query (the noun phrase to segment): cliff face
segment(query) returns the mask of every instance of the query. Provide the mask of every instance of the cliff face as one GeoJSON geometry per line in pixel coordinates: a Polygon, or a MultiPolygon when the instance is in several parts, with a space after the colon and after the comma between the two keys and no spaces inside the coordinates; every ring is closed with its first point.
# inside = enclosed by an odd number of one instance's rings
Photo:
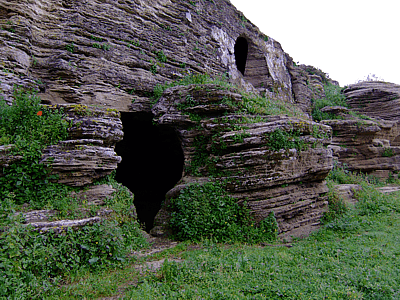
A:
{"type": "MultiPolygon", "coordinates": [[[[68,115],[75,124],[70,131],[70,140],[49,147],[44,151],[43,162],[54,158],[53,171],[59,174],[61,183],[74,186],[84,186],[112,171],[120,160],[113,148],[123,135],[118,114],[112,109],[129,114],[129,118],[145,118],[176,132],[184,155],[184,169],[180,185],[193,181],[201,182],[218,173],[222,181],[228,179],[228,191],[241,202],[246,200],[257,222],[263,220],[273,209],[280,225],[280,231],[289,235],[299,228],[316,226],[326,205],[325,194],[327,190],[324,179],[332,167],[332,152],[326,147],[331,137],[330,127],[311,122],[308,117],[312,98],[323,95],[322,77],[318,74],[311,74],[305,66],[296,66],[277,41],[262,33],[226,0],[202,1],[188,1],[178,0],[126,1],[12,0],[0,4],[1,40],[0,48],[3,70],[0,74],[1,96],[10,103],[14,84],[38,91],[44,104],[74,104],[71,109],[85,105],[102,107],[97,113],[95,108],[90,116],[68,115]],[[172,87],[164,92],[160,100],[154,105],[155,87],[181,79],[190,74],[208,74],[212,77],[223,76],[236,88],[221,89],[217,86],[204,84],[172,87]],[[287,111],[254,111],[256,105],[286,107],[287,111]],[[274,135],[280,135],[286,145],[270,145],[274,135]],[[199,156],[212,164],[193,166],[199,156]],[[261,97],[248,100],[242,91],[250,92],[261,97]],[[296,110],[296,116],[277,115],[296,110]]],[[[157,215],[155,233],[162,233],[168,219],[166,203],[157,215]]],[[[140,170],[133,169],[129,176],[140,176],[140,170]]],[[[136,158],[146,160],[152,157],[136,158]]]]}
{"type": "Polygon", "coordinates": [[[207,1],[157,0],[147,1],[63,1],[59,0],[37,1],[14,0],[0,3],[1,37],[0,54],[3,58],[1,80],[2,95],[9,99],[14,83],[37,89],[44,103],[67,103],[96,104],[122,111],[150,112],[149,100],[155,85],[178,79],[190,73],[208,73],[214,75],[228,72],[233,82],[248,90],[258,90],[268,94],[276,94],[293,103],[292,74],[288,72],[288,67],[292,68],[293,63],[277,42],[262,33],[226,0],[207,1]]]}

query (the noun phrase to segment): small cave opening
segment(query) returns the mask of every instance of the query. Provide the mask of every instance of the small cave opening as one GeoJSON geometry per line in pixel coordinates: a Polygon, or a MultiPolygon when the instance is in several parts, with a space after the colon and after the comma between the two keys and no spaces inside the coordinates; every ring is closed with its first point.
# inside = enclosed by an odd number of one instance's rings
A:
{"type": "Polygon", "coordinates": [[[237,68],[244,76],[246,66],[248,51],[248,43],[245,37],[238,37],[235,44],[234,48],[235,60],[237,68]]]}
{"type": "Polygon", "coordinates": [[[118,166],[116,173],[116,180],[129,188],[134,195],[134,204],[136,208],[139,222],[145,226],[145,230],[148,232],[152,229],[155,216],[160,209],[166,193],[181,179],[183,170],[184,161],[184,157],[180,142],[176,133],[172,128],[153,125],[151,114],[142,115],[139,117],[133,113],[125,112],[121,112],[121,118],[123,126],[124,136],[123,140],[116,144],[115,150],[118,155],[122,157],[122,161],[118,166]]]}

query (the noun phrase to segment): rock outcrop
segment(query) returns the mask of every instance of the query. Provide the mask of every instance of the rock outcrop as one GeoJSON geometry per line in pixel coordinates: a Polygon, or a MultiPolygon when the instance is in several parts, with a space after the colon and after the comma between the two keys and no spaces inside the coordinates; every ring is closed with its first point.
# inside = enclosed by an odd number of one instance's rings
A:
{"type": "Polygon", "coordinates": [[[104,206],[106,198],[110,198],[111,199],[116,191],[112,186],[106,184],[89,187],[87,190],[71,194],[71,196],[82,206],[75,214],[79,215],[73,219],[60,219],[59,212],[56,210],[33,210],[25,212],[20,212],[15,214],[21,217],[24,224],[30,225],[37,230],[44,232],[51,230],[56,233],[60,233],[70,228],[74,229],[100,222],[112,214],[113,211],[104,206]]]}
{"type": "MultiPolygon", "coordinates": [[[[230,194],[237,198],[240,203],[246,201],[257,223],[267,217],[270,211],[274,211],[279,224],[280,232],[289,235],[296,235],[295,231],[299,228],[311,227],[317,225],[327,203],[325,195],[328,191],[324,179],[332,168],[332,152],[326,147],[331,141],[331,128],[306,119],[284,116],[263,116],[261,121],[256,114],[240,114],[244,100],[237,90],[230,88],[224,89],[215,85],[190,85],[170,88],[165,91],[162,97],[153,108],[156,122],[161,126],[171,126],[176,129],[182,143],[185,159],[185,165],[182,183],[207,180],[207,176],[213,176],[227,182],[227,188],[230,194]]],[[[161,234],[168,223],[168,200],[156,218],[153,234],[161,234]]],[[[172,197],[181,187],[173,189],[168,197],[172,197]]],[[[247,104],[252,106],[256,100],[249,100],[247,104]]]]}
{"type": "MultiPolygon", "coordinates": [[[[247,201],[257,222],[274,210],[282,233],[290,234],[299,228],[312,227],[318,224],[326,203],[324,179],[332,167],[332,152],[327,147],[331,137],[331,128],[308,120],[312,98],[323,94],[324,75],[305,67],[295,65],[278,42],[262,33],[226,0],[200,1],[167,0],[139,1],[106,1],[12,0],[0,4],[1,39],[0,54],[4,59],[3,70],[0,74],[0,97],[11,103],[14,83],[37,92],[44,104],[64,105],[72,126],[69,139],[47,148],[44,152],[42,162],[51,165],[60,182],[72,186],[85,186],[115,170],[120,159],[112,147],[122,138],[122,127],[116,111],[152,115],[160,126],[169,126],[178,132],[185,158],[185,170],[181,182],[200,181],[216,175],[231,182],[227,186],[230,193],[241,202],[247,201]],[[225,89],[214,85],[179,86],[168,89],[153,108],[155,92],[161,85],[182,79],[191,74],[208,74],[214,78],[222,75],[237,87],[225,89]],[[288,117],[283,114],[295,111],[300,107],[303,111],[288,117]],[[242,95],[239,90],[254,94],[256,99],[242,95]],[[95,104],[103,109],[86,109],[95,104]]],[[[158,216],[167,216],[166,204],[158,216]]],[[[165,223],[166,218],[158,217],[158,224],[165,223]]]]}
{"type": "Polygon", "coordinates": [[[288,101],[292,101],[292,79],[286,67],[292,63],[278,42],[262,33],[240,12],[226,0],[202,1],[165,0],[116,2],[112,0],[98,2],[90,0],[80,1],[39,0],[34,2],[26,0],[12,0],[0,3],[1,41],[0,56],[4,58],[1,75],[1,95],[10,101],[14,84],[36,89],[44,103],[56,104],[61,103],[94,104],[123,111],[150,112],[150,101],[155,85],[178,79],[192,73],[207,73],[212,75],[228,73],[236,84],[249,91],[278,94],[288,101]],[[237,68],[238,61],[244,67],[237,68]],[[238,38],[243,38],[241,45],[238,38]]]}
{"type": "Polygon", "coordinates": [[[321,121],[321,123],[331,126],[333,131],[332,148],[338,161],[343,164],[351,171],[361,172],[379,177],[379,178],[386,179],[392,176],[396,177],[400,169],[400,148],[399,142],[400,138],[398,105],[400,97],[400,86],[391,83],[375,82],[363,82],[350,86],[343,91],[350,108],[340,107],[326,107],[322,109],[332,115],[337,119],[321,121]]]}
{"type": "Polygon", "coordinates": [[[71,126],[68,130],[69,134],[69,139],[60,142],[56,145],[49,146],[44,150],[41,162],[50,165],[53,173],[59,177],[58,182],[71,186],[85,186],[97,179],[108,175],[117,168],[117,164],[121,161],[121,157],[116,154],[114,150],[115,144],[123,138],[122,125],[119,112],[109,109],[104,109],[96,107],[90,107],[83,105],[56,105],[55,108],[63,108],[67,120],[71,126]]]}
{"type": "Polygon", "coordinates": [[[400,86],[396,84],[377,81],[366,81],[351,85],[343,91],[347,99],[349,106],[354,110],[373,118],[379,118],[385,120],[398,122],[400,119],[400,86]]]}

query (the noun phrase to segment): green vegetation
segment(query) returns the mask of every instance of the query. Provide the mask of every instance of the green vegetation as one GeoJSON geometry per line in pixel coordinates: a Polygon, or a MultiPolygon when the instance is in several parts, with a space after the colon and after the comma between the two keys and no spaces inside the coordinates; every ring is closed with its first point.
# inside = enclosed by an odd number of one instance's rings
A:
{"type": "Polygon", "coordinates": [[[364,190],[355,194],[359,202],[355,207],[347,208],[330,220],[325,219],[325,225],[317,232],[305,239],[296,241],[289,245],[274,243],[270,246],[238,244],[219,244],[209,240],[196,244],[186,242],[138,261],[142,263],[166,259],[159,270],[138,269],[137,262],[126,265],[121,269],[79,272],[71,276],[69,283],[51,292],[47,298],[54,299],[96,298],[118,296],[134,299],[297,299],[398,299],[400,295],[400,267],[398,263],[400,244],[398,237],[400,233],[400,193],[382,194],[376,190],[376,185],[368,183],[365,176],[357,175],[335,166],[333,175],[328,178],[331,184],[343,181],[362,183],[364,190]]]}
{"type": "Polygon", "coordinates": [[[94,48],[96,48],[101,49],[101,45],[97,43],[93,43],[92,46],[94,48]]]}
{"type": "Polygon", "coordinates": [[[94,271],[121,265],[126,262],[131,251],[145,246],[146,242],[139,229],[139,225],[131,213],[133,198],[128,190],[120,185],[110,176],[99,182],[111,184],[117,190],[112,199],[107,199],[106,205],[113,210],[113,215],[108,220],[80,230],[65,229],[62,234],[54,232],[51,228],[48,232],[41,232],[29,225],[24,224],[24,217],[18,211],[30,209],[55,209],[59,212],[52,218],[55,220],[67,217],[71,219],[83,216],[96,216],[98,208],[76,199],[70,193],[75,189],[51,181],[57,178],[49,174],[48,167],[40,163],[43,148],[66,138],[68,124],[64,119],[63,110],[40,105],[40,99],[33,93],[15,88],[13,106],[8,106],[4,100],[0,101],[0,145],[13,145],[9,150],[9,154],[21,156],[19,160],[2,169],[3,175],[0,179],[0,274],[0,298],[7,297],[11,299],[40,299],[53,291],[55,286],[67,277],[86,270],[94,271]]]}
{"type": "MultiPolygon", "coordinates": [[[[51,231],[44,233],[40,232],[32,227],[23,224],[23,218],[14,214],[17,208],[12,198],[4,198],[0,206],[0,223],[2,228],[8,228],[0,234],[0,272],[6,276],[0,276],[0,297],[6,297],[30,299],[42,298],[46,293],[51,293],[56,285],[61,283],[67,277],[86,270],[94,271],[112,267],[120,266],[128,262],[127,257],[133,251],[148,245],[141,233],[137,221],[129,216],[128,211],[133,201],[126,188],[118,186],[118,191],[115,196],[107,201],[107,206],[113,209],[115,214],[114,218],[84,228],[76,231],[69,228],[60,234],[51,231]]],[[[114,180],[113,185],[118,185],[114,180]]]]}
{"type": "MultiPolygon", "coordinates": [[[[242,97],[242,101],[238,103],[234,103],[228,99],[222,99],[221,103],[237,108],[238,114],[253,114],[255,118],[259,115],[275,115],[286,114],[290,116],[304,117],[304,113],[299,109],[291,104],[279,99],[273,99],[273,100],[253,94],[240,91],[242,97]]],[[[235,88],[228,80],[227,76],[223,74],[214,78],[207,74],[195,74],[186,76],[181,79],[162,85],[156,85],[153,94],[154,104],[161,98],[163,92],[168,88],[176,86],[185,85],[198,84],[196,85],[214,84],[223,89],[235,88]]]]}
{"type": "Polygon", "coordinates": [[[75,46],[73,42],[72,43],[65,46],[65,49],[70,52],[73,53],[75,50],[75,46]]]}
{"type": "Polygon", "coordinates": [[[341,93],[342,89],[341,87],[334,85],[330,83],[326,83],[324,86],[325,94],[325,98],[317,99],[313,99],[313,105],[312,116],[314,120],[319,121],[329,119],[336,119],[339,117],[330,113],[325,112],[321,112],[321,109],[327,106],[339,106],[348,107],[345,96],[341,93]]]}
{"type": "Polygon", "coordinates": [[[207,74],[196,74],[192,75],[189,75],[177,80],[170,83],[163,84],[163,85],[159,84],[154,87],[153,95],[154,103],[158,101],[161,97],[164,91],[168,88],[176,86],[181,86],[195,84],[199,85],[210,84],[215,84],[227,89],[233,86],[222,76],[218,77],[214,79],[207,74]]]}
{"type": "Polygon", "coordinates": [[[279,244],[264,247],[239,244],[220,244],[207,240],[197,245],[181,244],[174,250],[168,250],[148,259],[149,261],[167,257],[160,270],[139,273],[132,265],[111,273],[100,272],[75,281],[71,286],[64,287],[54,295],[65,294],[86,297],[109,297],[120,294],[121,286],[125,288],[123,295],[129,299],[294,299],[397,299],[400,294],[400,268],[398,261],[400,242],[397,237],[400,233],[400,194],[381,194],[360,175],[353,174],[343,169],[335,168],[330,183],[337,183],[344,179],[354,182],[363,183],[363,190],[355,194],[359,202],[355,208],[337,209],[342,212],[330,220],[325,219],[325,225],[316,233],[305,239],[291,243],[289,248],[279,244]],[[131,286],[127,285],[127,281],[134,282],[131,286]],[[182,260],[177,262],[172,259],[182,260]]]}
{"type": "Polygon", "coordinates": [[[395,155],[393,152],[392,148],[385,148],[383,153],[382,156],[385,157],[391,157],[395,155]]]}
{"type": "Polygon", "coordinates": [[[93,48],[102,49],[106,51],[108,51],[109,50],[111,46],[107,44],[103,44],[101,45],[97,43],[93,43],[92,46],[93,48]]]}
{"type": "Polygon", "coordinates": [[[11,164],[8,168],[3,171],[3,175],[0,179],[0,197],[12,199],[17,204],[22,204],[28,202],[35,208],[41,208],[57,201],[59,197],[64,197],[69,189],[64,186],[53,184],[49,181],[56,178],[49,174],[49,170],[40,161],[42,153],[42,149],[48,145],[57,143],[58,141],[66,138],[67,134],[67,123],[63,118],[62,111],[49,109],[40,105],[40,100],[35,94],[16,89],[14,95],[15,99],[12,106],[8,106],[4,101],[0,101],[0,144],[5,145],[10,144],[14,145],[11,149],[11,154],[22,156],[21,160],[11,164]]]}
{"type": "Polygon", "coordinates": [[[102,38],[91,35],[91,39],[99,42],[102,42],[104,40],[102,38]]]}
{"type": "Polygon", "coordinates": [[[290,149],[294,148],[298,151],[306,150],[307,145],[300,137],[301,131],[284,131],[279,128],[272,132],[267,135],[267,146],[274,151],[278,151],[281,149],[290,149]]]}
{"type": "Polygon", "coordinates": [[[6,27],[1,26],[1,29],[4,30],[9,31],[11,33],[15,33],[16,30],[15,29],[13,26],[14,26],[14,23],[10,20],[9,20],[5,23],[10,26],[6,27]]]}
{"type": "Polygon", "coordinates": [[[260,222],[259,226],[255,226],[245,203],[241,206],[237,204],[235,199],[228,195],[222,184],[215,182],[210,182],[203,184],[192,184],[181,190],[180,195],[175,199],[171,199],[171,207],[172,213],[169,225],[174,233],[174,237],[179,240],[200,241],[204,239],[210,239],[220,242],[236,242],[259,243],[263,241],[274,241],[277,236],[277,224],[273,213],[267,218],[260,222]]]}
{"type": "Polygon", "coordinates": [[[168,59],[167,58],[163,51],[161,50],[157,52],[156,51],[157,59],[157,60],[163,63],[166,63],[168,59]]]}
{"type": "Polygon", "coordinates": [[[150,71],[154,76],[157,72],[157,66],[155,62],[151,61],[150,70],[150,71]]]}

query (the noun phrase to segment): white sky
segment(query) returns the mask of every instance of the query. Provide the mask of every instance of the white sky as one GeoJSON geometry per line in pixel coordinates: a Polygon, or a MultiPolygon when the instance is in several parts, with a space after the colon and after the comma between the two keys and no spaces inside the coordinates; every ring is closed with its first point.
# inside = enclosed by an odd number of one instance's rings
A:
{"type": "Polygon", "coordinates": [[[239,10],[266,35],[281,43],[283,50],[291,56],[295,62],[314,66],[329,74],[330,78],[339,81],[341,86],[354,83],[370,74],[374,74],[385,81],[400,84],[400,0],[337,0],[331,1],[309,0],[229,0],[239,10]]]}

